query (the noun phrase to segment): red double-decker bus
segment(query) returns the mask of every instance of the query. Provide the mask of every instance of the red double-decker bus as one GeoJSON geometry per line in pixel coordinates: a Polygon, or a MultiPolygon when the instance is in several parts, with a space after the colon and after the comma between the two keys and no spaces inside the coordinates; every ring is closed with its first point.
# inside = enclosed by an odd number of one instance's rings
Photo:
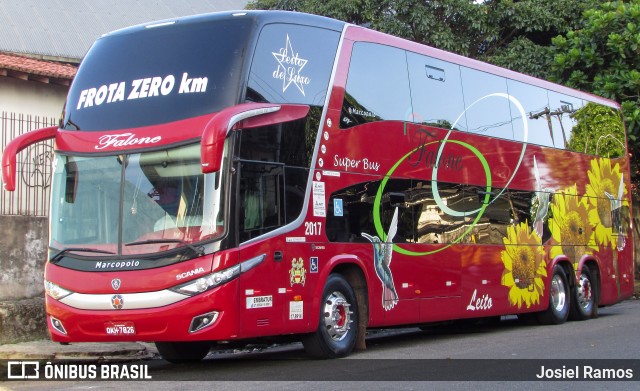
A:
{"type": "Polygon", "coordinates": [[[53,341],[154,341],[166,360],[202,359],[213,346],[281,336],[302,340],[309,354],[337,358],[363,346],[366,329],[516,314],[552,324],[594,317],[599,306],[611,305],[633,295],[633,250],[630,238],[630,179],[624,127],[617,103],[446,52],[331,19],[296,13],[260,11],[201,15],[123,29],[100,37],[85,57],[70,90],[60,126],[31,132],[15,139],[3,153],[4,188],[15,189],[16,156],[26,145],[55,138],[50,219],[49,257],[45,271],[47,322],[53,341]]]}

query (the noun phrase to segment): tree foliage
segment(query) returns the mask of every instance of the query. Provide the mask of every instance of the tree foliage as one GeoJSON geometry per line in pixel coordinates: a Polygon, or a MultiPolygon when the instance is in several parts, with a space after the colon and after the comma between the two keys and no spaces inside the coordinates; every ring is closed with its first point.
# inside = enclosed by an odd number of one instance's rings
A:
{"type": "Polygon", "coordinates": [[[548,76],[552,58],[549,48],[553,37],[567,32],[579,26],[581,13],[595,4],[597,0],[486,0],[482,2],[471,0],[253,0],[247,8],[260,9],[278,9],[311,13],[330,17],[370,28],[466,56],[483,60],[518,71],[544,78],[548,76]]]}
{"type": "Polygon", "coordinates": [[[481,59],[503,67],[542,78],[548,78],[552,62],[552,58],[550,46],[552,38],[560,34],[564,34],[577,28],[581,25],[581,13],[596,4],[595,0],[535,0],[531,1],[501,0],[490,3],[491,11],[494,15],[494,20],[499,25],[498,41],[492,45],[481,59]]]}
{"type": "Polygon", "coordinates": [[[260,9],[278,9],[306,12],[326,16],[367,27],[542,78],[548,79],[621,102],[629,136],[629,146],[634,158],[632,172],[634,183],[638,183],[640,176],[637,163],[640,156],[640,73],[640,0],[623,0],[604,3],[598,0],[314,0],[252,0],[247,8],[260,9]]]}
{"type": "Polygon", "coordinates": [[[555,81],[579,89],[585,90],[620,102],[623,108],[629,141],[629,148],[633,158],[632,176],[637,196],[639,176],[638,161],[640,156],[640,73],[638,66],[640,62],[640,0],[621,1],[600,3],[592,9],[583,12],[583,27],[553,39],[552,49],[555,54],[551,77],[555,81]]]}

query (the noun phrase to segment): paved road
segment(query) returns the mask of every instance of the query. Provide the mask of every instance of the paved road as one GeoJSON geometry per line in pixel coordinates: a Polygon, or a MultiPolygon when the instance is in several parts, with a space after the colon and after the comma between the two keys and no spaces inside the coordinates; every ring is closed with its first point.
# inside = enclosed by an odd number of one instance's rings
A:
{"type": "Polygon", "coordinates": [[[630,300],[611,307],[600,309],[600,318],[582,322],[570,322],[557,326],[526,325],[513,318],[504,319],[500,324],[475,327],[463,326],[435,327],[429,330],[407,329],[375,333],[368,340],[368,349],[340,360],[311,360],[304,353],[300,343],[244,353],[211,354],[202,363],[174,365],[160,359],[144,361],[154,381],[136,382],[101,382],[97,381],[69,382],[40,381],[36,382],[5,383],[4,388],[17,390],[108,389],[120,391],[124,388],[149,390],[198,389],[245,391],[261,390],[304,390],[349,389],[368,391],[375,389],[495,389],[595,389],[638,389],[640,378],[640,300],[630,300]],[[534,374],[540,373],[542,364],[548,369],[571,370],[578,365],[581,372],[586,365],[596,369],[612,367],[631,368],[635,382],[603,382],[591,381],[535,382],[534,374]],[[437,380],[428,383],[421,380],[437,380]],[[516,384],[512,379],[522,380],[516,384]]]}

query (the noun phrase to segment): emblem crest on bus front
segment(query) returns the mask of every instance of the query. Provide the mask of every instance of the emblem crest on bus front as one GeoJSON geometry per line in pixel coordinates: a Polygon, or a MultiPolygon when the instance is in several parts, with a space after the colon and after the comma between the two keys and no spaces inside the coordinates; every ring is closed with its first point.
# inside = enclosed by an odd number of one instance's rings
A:
{"type": "Polygon", "coordinates": [[[121,280],[117,278],[116,278],[112,280],[111,283],[112,288],[117,291],[121,286],[121,280]]]}
{"type": "Polygon", "coordinates": [[[306,66],[308,60],[301,58],[297,52],[294,51],[289,37],[287,33],[285,46],[277,52],[272,52],[272,54],[278,63],[276,70],[272,73],[273,79],[282,80],[282,93],[286,92],[289,87],[292,83],[296,86],[303,96],[305,96],[304,86],[310,84],[310,78],[301,74],[302,69],[306,66]]]}
{"type": "Polygon", "coordinates": [[[118,310],[123,308],[124,302],[122,295],[114,295],[111,299],[111,304],[114,309],[118,310]]]}
{"type": "Polygon", "coordinates": [[[300,284],[304,286],[306,281],[306,270],[304,266],[304,262],[302,258],[293,258],[292,263],[292,267],[289,272],[290,278],[290,282],[291,286],[296,284],[300,284]]]}

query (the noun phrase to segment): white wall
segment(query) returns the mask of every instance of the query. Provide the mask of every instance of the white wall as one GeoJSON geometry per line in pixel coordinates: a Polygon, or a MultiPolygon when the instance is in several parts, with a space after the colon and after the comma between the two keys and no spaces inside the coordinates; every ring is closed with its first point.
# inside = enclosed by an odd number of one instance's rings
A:
{"type": "Polygon", "coordinates": [[[7,77],[0,77],[0,113],[4,112],[33,115],[60,118],[68,90],[68,87],[54,84],[49,84],[33,81],[28,81],[7,77]]]}

